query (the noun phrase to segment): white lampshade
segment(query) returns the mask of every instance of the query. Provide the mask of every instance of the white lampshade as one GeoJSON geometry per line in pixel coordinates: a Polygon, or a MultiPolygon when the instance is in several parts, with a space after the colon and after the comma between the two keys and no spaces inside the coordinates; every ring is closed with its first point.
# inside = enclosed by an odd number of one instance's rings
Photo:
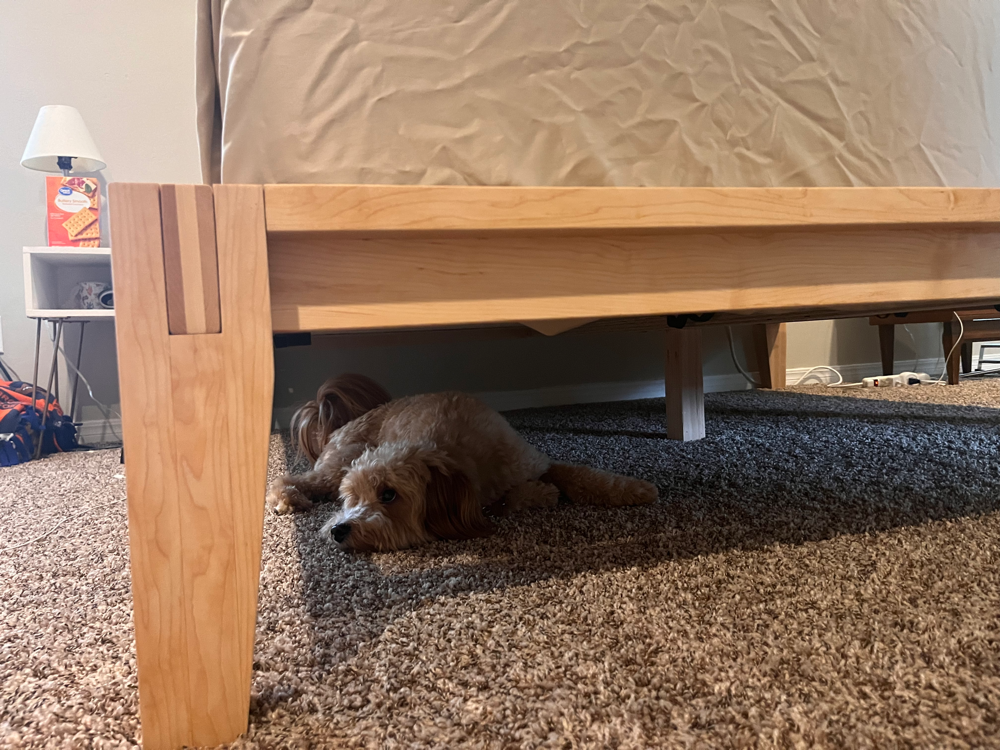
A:
{"type": "Polygon", "coordinates": [[[41,107],[20,163],[26,168],[48,172],[62,172],[57,162],[58,157],[73,157],[72,172],[97,172],[106,166],[78,110],[73,107],[61,105],[50,105],[41,107]]]}

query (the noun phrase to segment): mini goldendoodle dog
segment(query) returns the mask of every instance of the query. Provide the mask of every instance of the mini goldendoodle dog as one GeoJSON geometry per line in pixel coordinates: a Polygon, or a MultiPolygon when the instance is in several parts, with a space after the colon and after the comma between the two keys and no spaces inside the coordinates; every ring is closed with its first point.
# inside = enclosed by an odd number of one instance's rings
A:
{"type": "Polygon", "coordinates": [[[342,548],[360,551],[386,551],[406,548],[436,539],[464,539],[487,535],[493,530],[483,510],[500,515],[519,509],[556,505],[561,493],[573,503],[610,506],[647,504],[657,500],[657,487],[647,482],[582,466],[554,463],[517,434],[500,414],[469,395],[458,393],[427,394],[393,400],[383,388],[362,375],[346,375],[323,384],[315,400],[302,407],[293,418],[292,429],[302,452],[315,462],[312,470],[300,475],[286,475],[274,481],[268,491],[268,503],[278,513],[310,508],[313,500],[340,497],[344,504],[320,531],[342,548]]]}

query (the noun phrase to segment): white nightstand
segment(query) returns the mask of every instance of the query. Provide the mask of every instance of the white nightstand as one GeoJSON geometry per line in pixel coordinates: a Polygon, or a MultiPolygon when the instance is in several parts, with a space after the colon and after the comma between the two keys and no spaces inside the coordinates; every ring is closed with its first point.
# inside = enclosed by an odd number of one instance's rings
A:
{"type": "Polygon", "coordinates": [[[84,310],[68,307],[70,295],[74,284],[83,281],[98,281],[111,286],[111,248],[39,247],[24,247],[23,251],[26,315],[30,318],[65,321],[87,321],[114,317],[114,309],[84,310]]]}
{"type": "MultiPolygon", "coordinates": [[[[58,384],[57,356],[60,349],[64,324],[68,322],[79,322],[81,326],[79,344],[74,371],[70,418],[76,419],[76,397],[79,378],[78,372],[82,353],[84,328],[87,322],[114,319],[114,309],[81,309],[68,307],[74,285],[86,281],[97,281],[111,286],[111,248],[39,247],[23,247],[26,316],[36,320],[36,335],[34,361],[33,384],[37,386],[42,321],[48,321],[54,325],[54,346],[46,392],[52,393],[53,380],[58,384]]],[[[43,421],[47,415],[47,410],[43,412],[43,421]]]]}

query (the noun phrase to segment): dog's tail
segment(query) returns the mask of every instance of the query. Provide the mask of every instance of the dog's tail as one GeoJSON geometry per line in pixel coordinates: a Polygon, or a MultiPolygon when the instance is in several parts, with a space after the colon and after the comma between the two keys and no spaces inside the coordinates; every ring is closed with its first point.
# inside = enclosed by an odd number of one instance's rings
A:
{"type": "Polygon", "coordinates": [[[316,399],[305,404],[296,411],[291,420],[291,433],[300,453],[306,455],[313,463],[317,460],[332,433],[341,427],[375,408],[391,401],[391,396],[384,388],[366,376],[355,374],[346,374],[327,380],[318,390],[316,399]]]}
{"type": "Polygon", "coordinates": [[[639,505],[654,502],[658,496],[658,490],[653,484],[639,479],[623,476],[584,466],[556,463],[551,465],[546,473],[541,477],[541,481],[553,484],[573,503],[585,505],[614,506],[639,505]]]}

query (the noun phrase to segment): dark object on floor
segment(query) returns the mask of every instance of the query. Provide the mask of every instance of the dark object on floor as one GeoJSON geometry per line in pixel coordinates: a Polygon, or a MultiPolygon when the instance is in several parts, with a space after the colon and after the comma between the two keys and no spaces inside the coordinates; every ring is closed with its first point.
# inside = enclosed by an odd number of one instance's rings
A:
{"type": "Polygon", "coordinates": [[[22,381],[0,381],[0,435],[6,436],[0,440],[0,466],[9,466],[25,462],[38,454],[37,445],[41,440],[41,454],[70,451],[77,447],[76,426],[63,413],[57,401],[44,390],[22,381]]]}

